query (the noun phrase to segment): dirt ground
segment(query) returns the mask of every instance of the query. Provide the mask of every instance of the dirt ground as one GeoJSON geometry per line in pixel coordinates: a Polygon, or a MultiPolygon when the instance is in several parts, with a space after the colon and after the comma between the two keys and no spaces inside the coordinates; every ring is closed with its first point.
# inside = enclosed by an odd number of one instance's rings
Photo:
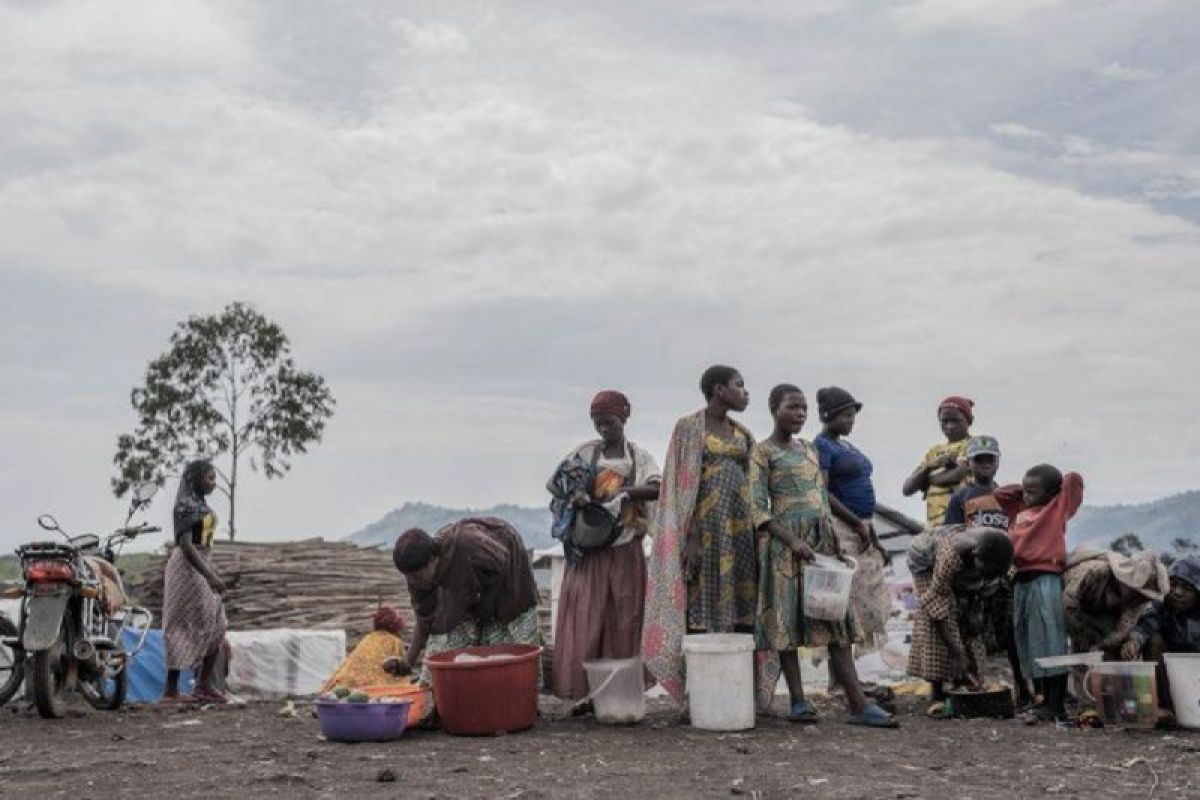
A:
{"type": "Polygon", "coordinates": [[[562,719],[556,702],[545,699],[543,720],[531,731],[501,737],[463,738],[436,732],[410,732],[394,743],[348,745],[323,742],[309,706],[300,703],[298,718],[280,717],[278,703],[189,710],[142,707],[108,714],[80,708],[64,721],[44,721],[20,704],[0,709],[0,795],[58,797],[296,797],[513,798],[658,797],[974,798],[1200,798],[1200,734],[1130,732],[1113,729],[1064,731],[1012,721],[933,721],[917,716],[918,700],[901,701],[901,731],[866,730],[847,725],[840,705],[821,698],[822,724],[802,728],[766,717],[753,732],[719,734],[682,726],[664,701],[655,701],[646,722],[634,727],[606,727],[588,719],[562,719]]]}

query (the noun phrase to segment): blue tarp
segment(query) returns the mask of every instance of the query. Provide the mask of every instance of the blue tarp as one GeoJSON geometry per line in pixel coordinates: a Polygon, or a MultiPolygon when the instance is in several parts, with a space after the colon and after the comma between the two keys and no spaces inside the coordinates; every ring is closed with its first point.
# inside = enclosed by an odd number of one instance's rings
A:
{"type": "MultiPolygon", "coordinates": [[[[128,688],[126,702],[131,704],[146,703],[156,703],[161,699],[165,686],[166,674],[165,648],[162,629],[153,629],[148,632],[143,649],[135,655],[129,667],[128,688]]],[[[180,693],[191,692],[194,681],[192,671],[186,670],[180,674],[180,693]]],[[[138,637],[131,631],[126,631],[123,636],[123,645],[128,650],[135,646],[138,637]]]]}

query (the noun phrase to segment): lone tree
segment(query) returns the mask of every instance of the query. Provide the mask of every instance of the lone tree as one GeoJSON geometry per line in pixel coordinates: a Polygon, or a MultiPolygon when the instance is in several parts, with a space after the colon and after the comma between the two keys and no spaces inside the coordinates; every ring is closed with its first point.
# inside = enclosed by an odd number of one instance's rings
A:
{"type": "Polygon", "coordinates": [[[249,305],[235,301],[217,315],[188,318],[171,336],[169,349],[148,365],[144,385],[132,390],[131,403],[139,418],[136,432],[119,436],[114,461],[119,470],[111,485],[119,498],[139,482],[153,481],[159,484],[180,473],[187,460],[202,457],[213,459],[218,471],[218,489],[229,499],[229,539],[234,539],[239,462],[248,454],[251,468],[275,479],[290,471],[292,455],[306,453],[309,445],[319,441],[336,404],[321,375],[297,369],[290,354],[290,344],[283,330],[249,305]]]}

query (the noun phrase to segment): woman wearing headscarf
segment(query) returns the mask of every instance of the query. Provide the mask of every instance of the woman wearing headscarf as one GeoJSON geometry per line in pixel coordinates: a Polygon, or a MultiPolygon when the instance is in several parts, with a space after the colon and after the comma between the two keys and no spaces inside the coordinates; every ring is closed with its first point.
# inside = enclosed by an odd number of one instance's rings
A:
{"type": "MultiPolygon", "coordinates": [[[[568,559],[563,577],[555,626],[552,679],[554,693],[563,699],[578,700],[589,694],[584,660],[630,658],[640,653],[646,581],[646,563],[642,542],[647,530],[649,508],[660,492],[661,472],[650,453],[625,438],[625,425],[632,411],[629,399],[619,391],[605,390],[595,396],[590,405],[591,420],[600,438],[587,441],[569,453],[563,463],[581,462],[591,466],[592,481],[586,492],[566,500],[578,507],[592,502],[606,506],[616,517],[615,539],[606,546],[584,551],[580,560],[568,559]]],[[[553,492],[557,489],[553,477],[547,487],[553,492]]]]}
{"type": "Polygon", "coordinates": [[[974,420],[974,401],[962,396],[949,396],[939,404],[937,414],[938,420],[946,441],[930,447],[921,462],[903,484],[903,493],[906,497],[922,491],[926,502],[927,526],[933,528],[944,524],[952,494],[969,482],[969,468],[965,453],[970,437],[969,429],[974,420]]]}
{"type": "Polygon", "coordinates": [[[654,543],[650,562],[642,649],[647,668],[675,700],[682,701],[684,692],[682,639],[685,633],[754,632],[757,601],[757,559],[748,469],[754,439],[750,431],[732,419],[729,413],[745,411],[749,397],[741,374],[732,367],[716,365],[705,371],[699,385],[707,403],[703,409],[678,420],[673,431],[664,466],[662,489],[649,529],[654,543]]]}
{"type": "Polygon", "coordinates": [[[820,456],[820,465],[834,517],[834,527],[842,553],[855,559],[857,565],[851,587],[851,605],[860,645],[868,649],[880,646],[887,640],[886,623],[891,611],[891,600],[884,574],[887,556],[875,532],[872,522],[876,506],[876,498],[872,480],[873,466],[871,460],[845,438],[853,431],[857,415],[863,406],[846,390],[836,386],[822,388],[817,392],[818,408],[824,431],[814,439],[820,456]]]}
{"type": "Polygon", "coordinates": [[[1063,578],[1064,582],[1063,600],[1067,631],[1073,652],[1101,651],[1112,660],[1118,660],[1122,646],[1131,634],[1141,614],[1152,602],[1161,601],[1170,587],[1166,568],[1153,553],[1146,551],[1127,556],[1114,552],[1105,552],[1080,548],[1069,556],[1063,578]]]}
{"type": "MultiPolygon", "coordinates": [[[[423,656],[475,645],[514,644],[541,644],[537,616],[537,591],[529,557],[519,533],[508,523],[495,517],[466,518],[440,529],[433,537],[421,529],[411,529],[399,535],[393,550],[393,562],[405,578],[417,620],[406,658],[390,662],[391,672],[406,674],[416,669],[423,656]]],[[[429,669],[421,669],[421,683],[431,684],[429,669]]]]}
{"type": "Polygon", "coordinates": [[[173,512],[174,544],[164,572],[163,625],[168,673],[164,697],[165,702],[181,701],[178,688],[180,671],[200,666],[192,697],[196,702],[223,703],[228,699],[212,686],[213,674],[227,627],[225,611],[222,599],[226,589],[211,563],[210,553],[216,526],[216,517],[205,499],[215,490],[217,478],[215,468],[207,460],[197,460],[188,464],[180,480],[173,512]]]}

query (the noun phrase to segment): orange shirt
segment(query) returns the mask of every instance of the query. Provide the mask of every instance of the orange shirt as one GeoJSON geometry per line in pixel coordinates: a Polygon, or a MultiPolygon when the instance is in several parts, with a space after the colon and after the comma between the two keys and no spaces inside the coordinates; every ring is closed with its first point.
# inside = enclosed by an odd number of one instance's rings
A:
{"type": "Polygon", "coordinates": [[[1022,506],[1020,485],[1009,485],[997,490],[993,496],[1012,520],[1009,531],[1014,550],[1014,565],[1017,572],[1038,572],[1061,573],[1065,570],[1067,554],[1066,539],[1067,524],[1082,504],[1084,484],[1079,473],[1070,472],[1064,475],[1061,491],[1044,506],[1027,508],[1022,506]]]}

